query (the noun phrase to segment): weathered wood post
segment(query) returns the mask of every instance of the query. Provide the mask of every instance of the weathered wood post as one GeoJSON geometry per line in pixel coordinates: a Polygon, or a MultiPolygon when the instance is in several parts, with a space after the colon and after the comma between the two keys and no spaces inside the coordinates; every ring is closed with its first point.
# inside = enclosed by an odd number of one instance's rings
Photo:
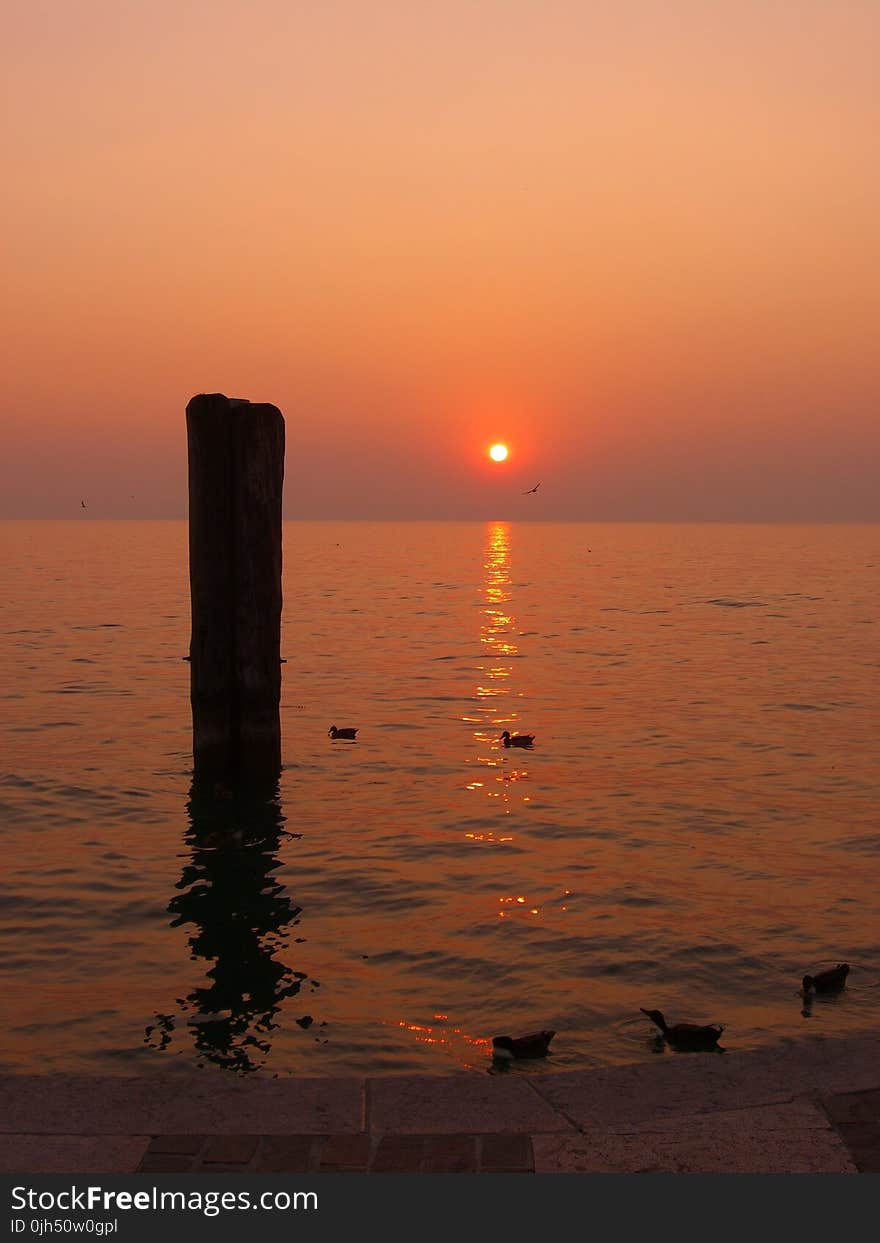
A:
{"type": "Polygon", "coordinates": [[[281,680],[280,631],[282,600],[282,496],[285,438],[284,420],[279,408],[213,394],[194,396],[186,408],[189,478],[189,537],[192,620],[190,655],[194,761],[196,772],[267,774],[281,770],[280,705],[281,680]]]}

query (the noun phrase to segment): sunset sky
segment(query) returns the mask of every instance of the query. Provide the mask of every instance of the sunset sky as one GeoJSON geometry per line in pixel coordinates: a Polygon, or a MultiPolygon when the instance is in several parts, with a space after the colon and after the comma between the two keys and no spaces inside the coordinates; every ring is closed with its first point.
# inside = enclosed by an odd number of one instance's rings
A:
{"type": "Polygon", "coordinates": [[[13,122],[4,144],[8,255],[2,315],[4,350],[0,517],[38,517],[100,517],[186,516],[185,404],[195,392],[219,392],[279,404],[288,422],[286,517],[808,520],[879,520],[880,272],[880,5],[861,0],[341,0],[4,0],[3,40],[13,122]],[[511,448],[506,463],[492,464],[487,449],[498,440],[511,448]]]}

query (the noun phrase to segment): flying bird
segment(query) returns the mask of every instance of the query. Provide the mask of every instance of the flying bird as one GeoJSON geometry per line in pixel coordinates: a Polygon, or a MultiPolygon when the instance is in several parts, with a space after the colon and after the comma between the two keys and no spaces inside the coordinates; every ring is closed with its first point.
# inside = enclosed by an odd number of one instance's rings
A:
{"type": "Polygon", "coordinates": [[[521,494],[526,495],[536,493],[541,485],[540,480],[533,488],[526,491],[521,494]]]}
{"type": "Polygon", "coordinates": [[[81,500],[81,508],[85,509],[86,507],[85,501],[83,500],[81,500]]]}

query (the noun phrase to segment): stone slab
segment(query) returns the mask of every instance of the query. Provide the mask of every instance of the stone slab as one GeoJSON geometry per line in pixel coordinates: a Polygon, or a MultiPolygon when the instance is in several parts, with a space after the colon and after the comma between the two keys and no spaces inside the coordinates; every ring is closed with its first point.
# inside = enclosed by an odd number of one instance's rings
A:
{"type": "Polygon", "coordinates": [[[362,1079],[230,1080],[211,1075],[163,1079],[81,1076],[54,1074],[42,1076],[0,1076],[0,1132],[97,1135],[106,1134],[319,1134],[357,1132],[363,1130],[364,1084],[362,1079]]]}
{"type": "Polygon", "coordinates": [[[152,1154],[148,1152],[144,1157],[136,1172],[141,1173],[191,1173],[195,1167],[195,1157],[179,1154],[152,1154]]]}
{"type": "Polygon", "coordinates": [[[880,1174],[880,1133],[875,1126],[852,1125],[837,1128],[842,1141],[847,1149],[855,1166],[860,1173],[880,1174]]]}
{"type": "MultiPolygon", "coordinates": [[[[872,1090],[849,1092],[825,1098],[822,1103],[832,1122],[838,1125],[875,1125],[880,1127],[880,1088],[872,1090]]],[[[880,1077],[880,1065],[878,1065],[878,1077],[880,1077]]]]}
{"type": "Polygon", "coordinates": [[[371,1157],[372,1142],[371,1137],[365,1134],[345,1136],[333,1136],[325,1140],[320,1153],[320,1170],[325,1171],[339,1171],[348,1170],[361,1173],[366,1170],[371,1157]]]}
{"type": "Polygon", "coordinates": [[[424,1148],[424,1136],[410,1134],[408,1135],[386,1135],[380,1139],[373,1158],[371,1172],[379,1174],[384,1173],[417,1173],[421,1171],[421,1165],[424,1148]]]}
{"type": "Polygon", "coordinates": [[[209,1138],[201,1157],[202,1164],[246,1165],[250,1162],[256,1152],[260,1137],[256,1135],[220,1135],[209,1138]]]}
{"type": "Polygon", "coordinates": [[[136,1171],[147,1149],[149,1136],[126,1135],[122,1136],[0,1134],[0,1174],[61,1173],[65,1174],[86,1173],[122,1174],[136,1171]]]}
{"type": "Polygon", "coordinates": [[[426,1141],[421,1171],[432,1173],[474,1173],[477,1167],[477,1138],[472,1135],[446,1135],[431,1137],[426,1141]]]}
{"type": "Polygon", "coordinates": [[[741,1109],[719,1110],[682,1116],[665,1116],[654,1119],[643,1119],[609,1128],[612,1133],[642,1135],[652,1134],[665,1135],[715,1128],[721,1135],[728,1131],[733,1138],[754,1129],[763,1132],[784,1131],[793,1129],[826,1131],[832,1129],[825,1111],[817,1104],[804,1097],[789,1101],[741,1109]]]}
{"type": "Polygon", "coordinates": [[[263,1138],[255,1166],[256,1171],[262,1173],[302,1173],[314,1171],[318,1164],[320,1146],[314,1135],[276,1135],[263,1138]]]}
{"type": "Polygon", "coordinates": [[[735,1173],[760,1174],[807,1173],[857,1173],[856,1167],[839,1135],[831,1128],[821,1110],[807,1102],[801,1101],[791,1104],[696,1115],[687,1119],[641,1124],[640,1128],[630,1132],[594,1129],[580,1135],[540,1135],[533,1138],[536,1173],[735,1173]]]}
{"type": "Polygon", "coordinates": [[[321,1168],[371,1172],[505,1170],[628,1172],[851,1172],[880,1170],[880,1034],[841,1038],[812,1038],[743,1053],[655,1056],[642,1063],[597,1069],[516,1075],[401,1076],[368,1079],[232,1079],[217,1075],[152,1079],[60,1075],[0,1077],[0,1171],[8,1173],[222,1172],[307,1172],[321,1168]]]}
{"type": "Polygon", "coordinates": [[[527,1135],[517,1134],[495,1134],[482,1137],[480,1168],[482,1172],[493,1173],[521,1173],[534,1171],[534,1160],[531,1137],[527,1135]]]}
{"type": "Polygon", "coordinates": [[[863,1173],[880,1173],[880,1088],[873,1090],[854,1092],[823,1098],[821,1105],[849,1151],[858,1170],[863,1173]]]}
{"type": "Polygon", "coordinates": [[[368,1128],[372,1134],[450,1134],[508,1132],[532,1133],[572,1130],[571,1123],[553,1106],[539,1096],[525,1079],[485,1075],[466,1078],[459,1076],[446,1078],[407,1076],[370,1080],[368,1092],[368,1128]]]}
{"type": "Polygon", "coordinates": [[[155,1136],[151,1139],[148,1150],[149,1155],[172,1155],[179,1156],[183,1155],[194,1156],[200,1152],[205,1142],[207,1137],[197,1134],[189,1134],[185,1135],[165,1135],[155,1136]]]}
{"type": "Polygon", "coordinates": [[[628,1126],[637,1121],[694,1114],[791,1100],[798,1095],[815,1095],[877,1086],[880,1075],[880,1035],[835,1040],[805,1040],[751,1052],[669,1054],[641,1063],[586,1071],[561,1072],[531,1078],[534,1090],[578,1128],[628,1126]]]}

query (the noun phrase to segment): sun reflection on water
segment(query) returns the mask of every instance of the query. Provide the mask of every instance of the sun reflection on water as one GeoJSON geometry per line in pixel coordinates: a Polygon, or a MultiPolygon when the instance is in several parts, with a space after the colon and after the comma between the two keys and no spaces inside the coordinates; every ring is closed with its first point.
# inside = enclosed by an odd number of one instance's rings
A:
{"type": "Polygon", "coordinates": [[[491,1049],[491,1038],[472,1035],[458,1026],[447,1026],[448,1014],[435,1014],[433,1023],[416,1023],[398,1019],[397,1026],[410,1034],[417,1043],[447,1047],[447,1052],[452,1053],[461,1064],[466,1066],[470,1064],[474,1052],[484,1058],[491,1049]]]}
{"type": "MultiPolygon", "coordinates": [[[[477,749],[476,762],[486,769],[483,780],[475,778],[467,784],[467,789],[499,802],[508,816],[515,802],[528,803],[531,797],[514,788],[517,783],[527,780],[530,774],[526,768],[513,766],[501,747],[500,732],[505,728],[512,728],[519,719],[519,713],[511,700],[523,698],[523,691],[514,689],[514,658],[520,656],[515,616],[510,606],[513,594],[510,570],[511,528],[506,522],[489,523],[484,565],[484,602],[480,614],[480,639],[485,659],[477,666],[478,680],[474,693],[475,706],[471,714],[461,717],[464,722],[475,726],[473,736],[477,749]]],[[[498,842],[511,841],[512,837],[488,833],[466,833],[470,840],[498,842]]]]}

